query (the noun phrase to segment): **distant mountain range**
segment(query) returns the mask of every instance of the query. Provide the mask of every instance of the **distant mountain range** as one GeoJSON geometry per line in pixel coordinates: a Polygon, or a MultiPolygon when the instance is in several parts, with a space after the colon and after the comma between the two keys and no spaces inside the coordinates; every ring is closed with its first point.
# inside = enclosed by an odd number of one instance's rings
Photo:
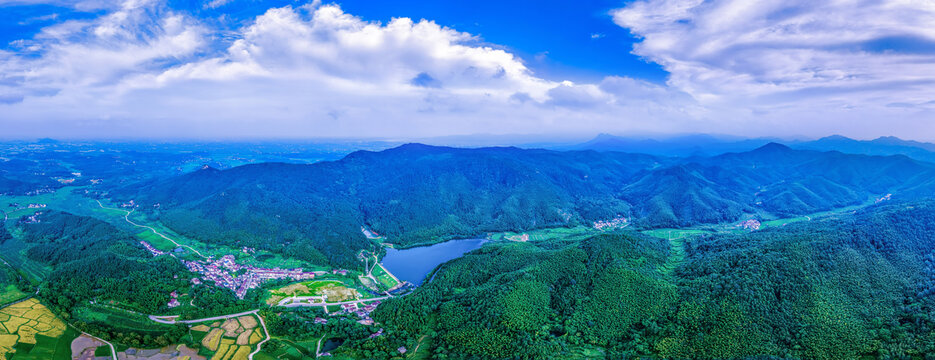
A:
{"type": "Polygon", "coordinates": [[[338,161],[309,164],[264,163],[219,170],[209,168],[144,186],[135,185],[114,194],[133,200],[176,230],[204,241],[268,248],[305,259],[349,263],[358,249],[369,246],[359,229],[365,225],[402,245],[436,241],[441,237],[473,236],[489,232],[578,225],[625,216],[637,227],[675,227],[736,221],[747,216],[793,216],[863,203],[876,196],[892,193],[894,199],[916,199],[935,195],[935,165],[902,155],[878,156],[796,149],[770,142],[751,151],[679,158],[617,152],[528,150],[509,147],[469,149],[410,144],[378,152],[358,151],[338,161]]]}
{"type": "Polygon", "coordinates": [[[876,155],[905,155],[914,159],[931,162],[935,162],[935,144],[901,139],[896,137],[882,137],[872,140],[857,140],[838,135],[808,141],[796,140],[786,140],[775,138],[744,138],[717,136],[703,134],[681,136],[659,139],[623,137],[606,134],[601,134],[588,141],[563,148],[569,150],[581,150],[614,151],[651,154],[651,155],[684,157],[693,156],[711,156],[731,152],[740,152],[749,151],[771,142],[781,143],[795,149],[826,151],[837,151],[853,154],[876,155]]]}

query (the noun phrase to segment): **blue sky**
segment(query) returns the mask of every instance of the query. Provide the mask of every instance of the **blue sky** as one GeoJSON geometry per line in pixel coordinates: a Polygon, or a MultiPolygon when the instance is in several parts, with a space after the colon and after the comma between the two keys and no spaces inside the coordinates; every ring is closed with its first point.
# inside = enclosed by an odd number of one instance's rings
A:
{"type": "Polygon", "coordinates": [[[143,0],[0,0],[0,121],[5,137],[187,137],[252,138],[365,137],[410,138],[478,133],[587,136],[602,132],[621,134],[667,134],[701,132],[749,136],[823,136],[836,133],[862,138],[890,135],[935,141],[935,4],[895,0],[824,3],[800,0],[751,2],[743,0],[517,1],[447,2],[443,1],[143,0]]]}
{"type": "MultiPolygon", "coordinates": [[[[367,20],[386,22],[398,17],[433,20],[439,24],[474,34],[488,44],[508,49],[525,60],[527,65],[540,76],[557,80],[596,81],[608,75],[625,75],[662,83],[667,74],[658,64],[646,61],[631,53],[633,43],[637,40],[625,29],[613,23],[610,12],[621,5],[620,1],[595,0],[582,2],[517,0],[465,2],[401,0],[396,1],[347,0],[334,2],[346,11],[367,20]]],[[[48,25],[72,19],[89,19],[103,14],[100,9],[86,9],[82,11],[56,4],[21,4],[13,3],[0,12],[0,43],[7,44],[14,40],[32,37],[48,25]]],[[[297,4],[291,0],[231,2],[216,8],[205,8],[205,2],[200,0],[174,0],[168,2],[169,7],[185,12],[221,27],[233,30],[250,22],[270,8],[297,4]],[[220,16],[229,17],[224,21],[217,21],[220,16]]]]}

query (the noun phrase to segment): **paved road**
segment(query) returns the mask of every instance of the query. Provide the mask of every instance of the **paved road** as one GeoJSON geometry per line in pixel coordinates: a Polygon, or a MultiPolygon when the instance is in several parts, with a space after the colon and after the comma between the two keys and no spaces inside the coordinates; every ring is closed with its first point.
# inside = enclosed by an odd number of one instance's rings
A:
{"type": "Polygon", "coordinates": [[[200,319],[190,320],[166,320],[170,317],[162,316],[149,315],[150,320],[166,324],[174,324],[178,323],[187,324],[192,324],[196,323],[228,319],[252,314],[254,315],[260,310],[251,310],[243,312],[234,314],[232,314],[212,317],[200,319]]]}
{"type": "Polygon", "coordinates": [[[257,344],[256,349],[248,355],[248,359],[252,360],[255,354],[260,352],[263,344],[270,340],[270,336],[268,330],[262,317],[258,315],[258,309],[244,312],[206,318],[191,320],[167,320],[168,317],[158,317],[153,315],[149,315],[150,320],[161,323],[168,324],[174,324],[179,323],[186,324],[190,324],[235,318],[248,315],[252,315],[256,317],[263,329],[266,338],[257,344]]]}
{"type": "Polygon", "coordinates": [[[363,303],[367,302],[384,300],[390,298],[390,296],[382,296],[384,297],[379,297],[357,300],[340,302],[330,303],[301,303],[281,304],[285,301],[291,299],[297,300],[301,300],[318,299],[318,297],[299,297],[287,298],[280,302],[279,306],[288,307],[295,307],[318,306],[323,307],[327,306],[336,305],[340,306],[340,305],[356,303],[363,303]]]}
{"type": "Polygon", "coordinates": [[[83,334],[106,344],[110,347],[112,354],[112,356],[113,360],[118,360],[118,357],[113,344],[101,338],[96,337],[92,335],[82,331],[82,335],[83,334]]]}
{"type": "Polygon", "coordinates": [[[324,338],[324,336],[318,340],[316,350],[316,358],[320,357],[321,353],[320,352],[321,346],[321,342],[324,338]]]}
{"type": "Polygon", "coordinates": [[[251,353],[247,356],[249,360],[253,360],[255,354],[259,353],[261,351],[262,345],[266,343],[269,339],[270,341],[270,336],[264,321],[262,317],[257,314],[255,314],[263,328],[266,338],[259,343],[257,344],[257,348],[251,353]]]}

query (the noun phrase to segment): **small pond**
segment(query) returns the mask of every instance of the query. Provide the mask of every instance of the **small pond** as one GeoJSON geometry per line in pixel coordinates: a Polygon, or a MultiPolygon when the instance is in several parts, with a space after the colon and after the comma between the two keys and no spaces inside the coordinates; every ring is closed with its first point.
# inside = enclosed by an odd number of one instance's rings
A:
{"type": "Polygon", "coordinates": [[[344,339],[340,338],[330,338],[323,342],[322,343],[320,352],[329,352],[336,349],[344,343],[344,339]]]}

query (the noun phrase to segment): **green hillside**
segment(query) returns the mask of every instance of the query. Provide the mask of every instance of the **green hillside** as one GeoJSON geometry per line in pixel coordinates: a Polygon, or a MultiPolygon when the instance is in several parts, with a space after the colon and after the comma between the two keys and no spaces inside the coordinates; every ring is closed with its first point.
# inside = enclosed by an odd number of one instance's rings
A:
{"type": "Polygon", "coordinates": [[[359,232],[362,224],[387,237],[388,241],[403,246],[494,232],[523,231],[540,228],[586,226],[596,221],[625,217],[639,228],[679,227],[730,222],[752,217],[792,217],[866,202],[870,198],[892,193],[894,199],[916,199],[935,195],[935,166],[901,156],[881,157],[791,149],[774,143],[749,152],[702,158],[675,159],[611,152],[563,152],[509,148],[458,149],[412,144],[380,152],[356,152],[339,161],[305,165],[270,163],[244,166],[222,171],[209,168],[146,186],[125,188],[114,195],[142,204],[141,209],[177,232],[206,243],[254,247],[309,261],[348,267],[356,265],[356,252],[374,246],[359,232]]]}

